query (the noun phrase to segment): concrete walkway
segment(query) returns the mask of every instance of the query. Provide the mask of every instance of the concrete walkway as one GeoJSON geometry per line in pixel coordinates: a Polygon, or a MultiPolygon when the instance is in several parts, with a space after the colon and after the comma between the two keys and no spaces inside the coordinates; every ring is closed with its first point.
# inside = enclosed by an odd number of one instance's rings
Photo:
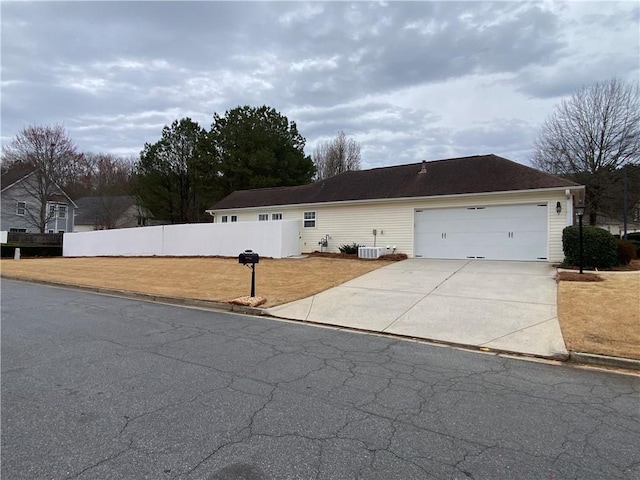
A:
{"type": "Polygon", "coordinates": [[[545,262],[515,262],[509,261],[409,259],[386,266],[316,295],[287,304],[267,309],[266,313],[278,317],[394,334],[475,347],[553,358],[564,358],[568,355],[557,318],[555,269],[545,262]]]}

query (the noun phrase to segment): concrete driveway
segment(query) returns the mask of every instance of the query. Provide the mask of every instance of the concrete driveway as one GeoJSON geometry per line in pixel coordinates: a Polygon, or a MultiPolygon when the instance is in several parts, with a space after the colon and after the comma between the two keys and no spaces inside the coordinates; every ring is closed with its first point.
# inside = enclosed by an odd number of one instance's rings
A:
{"type": "Polygon", "coordinates": [[[505,261],[410,259],[389,265],[316,295],[266,310],[268,314],[278,317],[394,334],[455,344],[553,358],[564,358],[568,355],[557,319],[555,269],[547,263],[505,261]]]}

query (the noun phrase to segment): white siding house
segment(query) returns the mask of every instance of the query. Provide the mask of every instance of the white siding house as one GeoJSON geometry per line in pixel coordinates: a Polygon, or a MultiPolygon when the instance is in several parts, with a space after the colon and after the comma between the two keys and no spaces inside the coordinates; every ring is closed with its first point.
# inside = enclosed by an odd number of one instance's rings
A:
{"type": "Polygon", "coordinates": [[[208,210],[216,222],[244,222],[288,220],[303,220],[299,235],[300,251],[304,253],[319,250],[324,239],[328,240],[326,250],[336,253],[341,245],[355,243],[372,247],[389,247],[397,252],[420,258],[479,258],[513,260],[563,261],[562,229],[573,222],[573,203],[584,195],[584,187],[564,179],[549,175],[494,155],[485,155],[344,173],[306,186],[259,189],[235,192],[208,210]]]}

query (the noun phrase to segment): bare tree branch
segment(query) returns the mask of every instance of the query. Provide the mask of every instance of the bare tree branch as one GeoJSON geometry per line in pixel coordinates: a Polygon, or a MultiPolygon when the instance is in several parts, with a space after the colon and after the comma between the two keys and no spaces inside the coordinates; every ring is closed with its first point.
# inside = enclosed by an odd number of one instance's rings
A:
{"type": "Polygon", "coordinates": [[[343,131],[340,131],[334,139],[326,141],[320,141],[314,151],[313,160],[316,167],[316,179],[320,180],[325,179],[343,172],[353,170],[359,170],[361,166],[361,162],[360,147],[359,143],[352,139],[348,139],[343,131]]]}
{"type": "Polygon", "coordinates": [[[604,199],[610,196],[609,190],[617,188],[621,176],[614,174],[616,170],[627,164],[636,165],[640,162],[640,95],[638,85],[625,83],[616,78],[598,83],[590,87],[584,87],[567,100],[563,100],[556,110],[544,123],[534,145],[533,165],[538,169],[570,178],[586,186],[586,205],[589,213],[590,223],[595,223],[596,216],[602,208],[604,199]]]}
{"type": "Polygon", "coordinates": [[[74,170],[82,161],[82,155],[77,152],[76,147],[61,125],[54,126],[29,126],[24,128],[4,150],[3,155],[3,164],[12,165],[21,165],[32,172],[22,184],[25,190],[37,203],[36,209],[29,208],[25,214],[27,221],[36,227],[41,233],[45,232],[47,224],[55,212],[48,209],[47,204],[60,198],[60,187],[74,174],[74,170]]]}

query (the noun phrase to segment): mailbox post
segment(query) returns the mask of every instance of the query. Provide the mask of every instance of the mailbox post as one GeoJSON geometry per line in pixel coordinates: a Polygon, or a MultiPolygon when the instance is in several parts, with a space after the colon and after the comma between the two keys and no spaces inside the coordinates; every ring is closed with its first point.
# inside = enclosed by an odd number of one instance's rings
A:
{"type": "Polygon", "coordinates": [[[247,267],[251,268],[252,272],[251,281],[251,297],[255,297],[255,264],[259,263],[259,255],[251,250],[247,250],[239,255],[238,259],[240,264],[246,265],[247,267]]]}

